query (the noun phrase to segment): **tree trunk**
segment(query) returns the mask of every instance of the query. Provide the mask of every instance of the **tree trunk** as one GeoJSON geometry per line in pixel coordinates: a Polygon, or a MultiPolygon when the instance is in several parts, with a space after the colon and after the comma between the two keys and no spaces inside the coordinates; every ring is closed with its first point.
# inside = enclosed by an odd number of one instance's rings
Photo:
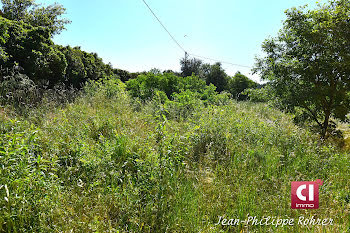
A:
{"type": "Polygon", "coordinates": [[[323,142],[326,138],[326,136],[329,124],[330,112],[331,111],[326,111],[325,113],[325,117],[324,121],[322,125],[321,134],[321,139],[323,142]]]}

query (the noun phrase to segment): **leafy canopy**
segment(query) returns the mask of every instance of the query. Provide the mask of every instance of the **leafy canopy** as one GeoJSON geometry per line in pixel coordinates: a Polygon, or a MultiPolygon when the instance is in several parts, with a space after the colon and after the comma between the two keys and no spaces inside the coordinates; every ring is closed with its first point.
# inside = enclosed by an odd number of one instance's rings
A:
{"type": "Polygon", "coordinates": [[[0,79],[7,75],[7,70],[11,70],[14,67],[20,67],[21,72],[26,75],[37,84],[52,87],[56,84],[60,83],[64,83],[69,86],[80,87],[88,80],[96,80],[108,76],[114,75],[111,65],[103,63],[102,59],[98,57],[96,53],[88,53],[83,51],[78,47],[66,47],[55,45],[52,40],[52,36],[61,32],[69,21],[61,18],[66,10],[60,5],[56,4],[45,7],[40,6],[32,0],[1,0],[2,4],[2,17],[0,14],[0,79]]]}
{"type": "Polygon", "coordinates": [[[191,76],[193,73],[198,76],[203,76],[202,70],[203,64],[202,60],[194,58],[191,58],[191,60],[187,54],[185,54],[185,57],[180,60],[181,70],[181,75],[184,77],[191,76]]]}
{"type": "Polygon", "coordinates": [[[62,5],[56,4],[50,5],[46,7],[36,4],[34,0],[1,0],[2,4],[2,8],[3,16],[8,19],[16,21],[22,21],[31,25],[31,26],[38,27],[38,26],[43,27],[49,30],[52,35],[58,34],[65,29],[65,25],[71,21],[60,17],[65,13],[66,9],[62,5]]]}
{"type": "Polygon", "coordinates": [[[244,93],[243,92],[247,89],[254,89],[258,87],[258,84],[244,75],[239,72],[237,72],[234,76],[229,78],[227,86],[227,91],[229,91],[232,96],[238,100],[246,100],[248,99],[248,95],[244,93]]]}
{"type": "Polygon", "coordinates": [[[350,108],[349,100],[350,80],[350,1],[340,0],[336,1],[331,1],[327,4],[318,6],[316,10],[307,10],[306,7],[296,8],[285,11],[287,18],[277,37],[268,39],[263,43],[262,48],[266,55],[264,58],[257,59],[255,71],[260,73],[262,78],[270,81],[273,88],[276,94],[280,99],[285,109],[292,112],[298,111],[303,116],[302,119],[315,121],[320,130],[321,134],[321,138],[325,138],[327,133],[330,129],[331,123],[331,118],[337,118],[341,120],[345,120],[350,108]]]}

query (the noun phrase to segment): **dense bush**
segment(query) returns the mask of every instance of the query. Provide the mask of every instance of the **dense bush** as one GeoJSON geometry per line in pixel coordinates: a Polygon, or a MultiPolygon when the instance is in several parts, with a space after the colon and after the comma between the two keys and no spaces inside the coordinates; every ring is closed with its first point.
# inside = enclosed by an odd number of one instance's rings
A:
{"type": "Polygon", "coordinates": [[[140,75],[135,79],[130,80],[126,83],[127,89],[131,95],[131,96],[139,98],[142,100],[150,100],[154,95],[157,91],[161,91],[165,93],[170,100],[177,94],[183,91],[197,92],[197,97],[201,99],[210,101],[217,93],[216,91],[216,87],[212,85],[207,86],[205,82],[196,76],[180,77],[172,73],[158,74],[152,73],[150,72],[144,75],[140,75]]]}
{"type": "Polygon", "coordinates": [[[182,120],[191,116],[200,109],[205,106],[212,105],[223,105],[228,104],[231,96],[229,93],[224,93],[218,94],[214,85],[207,86],[204,81],[196,76],[180,77],[172,73],[166,73],[164,74],[151,72],[147,74],[138,76],[136,79],[129,80],[126,84],[127,89],[131,96],[144,101],[149,102],[149,109],[151,114],[154,115],[158,112],[160,112],[169,118],[173,119],[182,120]]]}
{"type": "Polygon", "coordinates": [[[123,97],[126,95],[125,88],[125,84],[120,81],[119,79],[113,78],[104,78],[96,81],[92,80],[91,80],[86,83],[83,89],[85,93],[89,96],[102,96],[108,98],[112,98],[123,97]]]}
{"type": "Polygon", "coordinates": [[[251,89],[253,92],[258,86],[258,84],[239,72],[237,72],[233,77],[229,78],[226,90],[229,91],[234,98],[238,100],[247,100],[248,98],[248,96],[243,92],[247,89],[251,89]]]}
{"type": "Polygon", "coordinates": [[[173,101],[167,101],[165,104],[165,108],[168,114],[168,118],[174,118],[179,119],[181,120],[186,119],[190,116],[196,111],[197,111],[203,107],[203,103],[200,99],[200,94],[197,92],[193,92],[189,90],[187,90],[179,93],[175,93],[173,96],[173,101]]]}
{"type": "Polygon", "coordinates": [[[125,70],[119,69],[113,69],[113,73],[120,78],[121,81],[125,82],[131,79],[138,78],[136,77],[142,73],[131,73],[125,70]]]}
{"type": "Polygon", "coordinates": [[[82,50],[78,47],[71,48],[70,46],[62,47],[64,46],[56,46],[64,55],[68,63],[66,71],[64,83],[68,85],[72,85],[75,87],[82,87],[84,83],[88,80],[97,80],[109,76],[113,76],[113,70],[111,65],[103,63],[102,59],[95,53],[88,53],[82,50]]]}
{"type": "Polygon", "coordinates": [[[78,47],[73,48],[60,46],[55,45],[51,39],[51,33],[45,27],[35,27],[22,21],[9,20],[0,16],[0,64],[1,72],[0,76],[4,76],[4,70],[18,67],[18,71],[26,75],[38,85],[42,86],[46,85],[51,88],[59,83],[63,83],[67,86],[71,86],[79,88],[88,80],[97,80],[106,76],[114,75],[111,65],[103,63],[102,59],[98,57],[96,53],[88,53],[83,51],[78,47]]]}
{"type": "Polygon", "coordinates": [[[274,94],[273,95],[273,91],[269,85],[267,84],[260,88],[252,89],[254,88],[249,88],[245,90],[242,94],[246,96],[247,96],[248,99],[253,102],[270,102],[268,101],[276,102],[276,98],[274,94]]]}
{"type": "Polygon", "coordinates": [[[58,82],[63,81],[67,66],[67,62],[64,55],[56,48],[50,38],[50,32],[41,27],[34,27],[21,21],[20,22],[8,20],[0,16],[1,31],[2,55],[5,61],[2,65],[2,68],[6,68],[10,69],[15,65],[21,67],[24,73],[25,74],[34,81],[38,83],[43,82],[50,82],[50,85],[58,82]]]}

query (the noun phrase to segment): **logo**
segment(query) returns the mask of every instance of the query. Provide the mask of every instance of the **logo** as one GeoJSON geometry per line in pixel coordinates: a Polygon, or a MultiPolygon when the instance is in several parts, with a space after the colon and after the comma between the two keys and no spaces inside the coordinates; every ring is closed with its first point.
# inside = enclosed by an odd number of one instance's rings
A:
{"type": "Polygon", "coordinates": [[[319,207],[319,186],[323,184],[323,180],[317,180],[315,181],[310,181],[306,182],[302,181],[297,181],[291,182],[291,208],[294,209],[318,209],[319,207]]]}

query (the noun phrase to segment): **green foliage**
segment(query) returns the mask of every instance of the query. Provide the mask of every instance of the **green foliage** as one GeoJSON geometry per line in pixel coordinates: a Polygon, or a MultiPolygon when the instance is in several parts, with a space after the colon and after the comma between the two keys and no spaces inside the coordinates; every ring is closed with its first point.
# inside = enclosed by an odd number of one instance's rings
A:
{"type": "Polygon", "coordinates": [[[215,85],[217,88],[217,90],[219,93],[225,90],[227,85],[228,79],[227,75],[222,67],[220,63],[217,63],[211,66],[210,67],[209,71],[206,77],[206,82],[208,85],[211,84],[215,85]]]}
{"type": "Polygon", "coordinates": [[[68,85],[72,85],[78,88],[82,87],[84,83],[88,80],[97,80],[113,75],[113,70],[111,65],[103,63],[102,59],[95,53],[88,53],[82,50],[78,47],[71,48],[70,46],[62,47],[64,46],[56,46],[64,55],[66,59],[68,64],[64,82],[68,85]]]}
{"type": "Polygon", "coordinates": [[[113,75],[113,70],[110,64],[104,64],[101,58],[95,53],[88,53],[83,51],[78,47],[73,48],[69,47],[58,46],[53,43],[51,39],[53,35],[60,32],[68,21],[59,17],[66,11],[63,7],[57,4],[46,7],[41,7],[31,0],[2,0],[4,17],[0,16],[0,50],[1,72],[4,69],[11,69],[15,66],[20,68],[20,72],[26,75],[38,85],[52,88],[57,84],[62,83],[79,89],[88,80],[97,80],[107,76],[113,75]]]}
{"type": "Polygon", "coordinates": [[[183,91],[179,93],[175,93],[173,96],[173,101],[167,101],[165,107],[165,108],[169,114],[168,118],[174,118],[180,120],[186,119],[196,112],[197,111],[202,107],[203,107],[203,103],[200,99],[200,94],[197,92],[193,92],[187,89],[186,91],[183,91]]]}
{"type": "Polygon", "coordinates": [[[228,82],[227,87],[226,89],[230,92],[233,97],[238,100],[247,100],[248,96],[242,92],[247,89],[253,89],[258,87],[258,84],[244,75],[239,72],[237,72],[232,78],[229,78],[228,82]]]}
{"type": "MultiPolygon", "coordinates": [[[[332,215],[336,224],[327,228],[326,232],[344,232],[349,226],[347,220],[349,213],[342,210],[348,203],[348,194],[345,187],[349,186],[349,154],[341,152],[329,145],[319,145],[316,138],[308,131],[295,127],[290,116],[262,104],[227,101],[226,105],[212,105],[209,101],[228,98],[226,94],[216,94],[214,85],[207,87],[202,93],[188,89],[173,94],[170,101],[164,91],[156,90],[152,100],[141,104],[137,111],[133,111],[133,101],[125,91],[125,85],[118,79],[112,78],[89,82],[84,89],[84,93],[72,103],[58,108],[44,105],[35,109],[24,119],[15,116],[6,109],[0,111],[0,164],[6,168],[0,170],[0,232],[51,232],[55,231],[116,232],[232,232],[231,228],[215,225],[220,215],[235,216],[243,219],[248,215],[264,216],[269,215],[280,217],[291,216],[295,218],[312,216],[313,212],[293,212],[290,208],[290,182],[296,180],[308,180],[323,179],[325,185],[321,187],[322,196],[318,217],[327,218],[332,215]],[[149,115],[151,107],[154,111],[149,115]],[[207,92],[207,98],[202,97],[207,92]]],[[[286,228],[248,226],[249,231],[263,231],[286,232],[286,228]]],[[[247,227],[240,225],[234,229],[243,232],[247,227]]],[[[296,227],[293,232],[304,232],[305,228],[296,227]]],[[[310,231],[322,229],[317,227],[310,231]]]]}
{"type": "Polygon", "coordinates": [[[190,90],[196,92],[202,93],[207,87],[204,81],[200,79],[196,76],[182,77],[177,76],[173,73],[157,74],[152,73],[148,73],[144,75],[139,75],[136,79],[132,79],[126,82],[127,89],[133,97],[137,97],[143,100],[151,99],[156,91],[163,91],[169,99],[174,93],[178,93],[184,90],[190,90]]]}
{"type": "Polygon", "coordinates": [[[13,21],[2,18],[0,26],[1,30],[0,38],[1,48],[2,69],[10,69],[14,66],[20,67],[21,71],[36,83],[41,86],[46,85],[51,88],[58,83],[64,83],[68,86],[79,88],[88,80],[97,80],[107,76],[113,75],[113,71],[111,65],[103,63],[102,59],[98,57],[96,53],[88,53],[83,51],[78,47],[73,48],[54,45],[50,38],[50,32],[46,29],[42,27],[34,27],[26,23],[13,21]]]}
{"type": "Polygon", "coordinates": [[[127,89],[131,96],[142,100],[143,101],[150,101],[149,110],[152,115],[154,115],[158,112],[160,112],[170,119],[175,119],[180,121],[193,115],[204,106],[213,105],[223,105],[228,104],[231,96],[229,93],[225,93],[217,94],[215,86],[211,84],[207,86],[204,81],[196,76],[180,77],[172,73],[168,73],[162,74],[158,72],[147,73],[149,74],[139,76],[135,79],[130,80],[126,83],[127,89]]]}
{"type": "Polygon", "coordinates": [[[185,57],[180,60],[181,70],[181,75],[184,77],[192,76],[193,74],[200,77],[204,78],[203,75],[204,75],[203,70],[203,62],[200,60],[195,58],[189,59],[188,55],[186,53],[185,57]]]}
{"type": "Polygon", "coordinates": [[[3,54],[7,55],[7,58],[3,68],[11,69],[15,65],[22,67],[24,73],[34,81],[38,83],[43,82],[49,82],[51,86],[58,82],[63,80],[66,71],[67,63],[64,55],[54,46],[52,41],[49,39],[50,33],[45,29],[41,27],[34,27],[22,22],[17,22],[1,18],[2,22],[4,25],[3,35],[5,35],[3,42],[3,54]]]}
{"type": "Polygon", "coordinates": [[[189,59],[187,53],[184,58],[180,60],[181,69],[183,77],[189,76],[193,74],[197,76],[201,79],[206,81],[207,85],[212,84],[216,87],[218,92],[227,91],[231,93],[232,97],[238,100],[246,100],[247,96],[242,93],[245,89],[250,88],[257,88],[258,84],[248,78],[239,72],[238,72],[232,77],[228,77],[220,63],[217,63],[213,65],[203,63],[201,60],[194,58],[189,59]]]}
{"type": "Polygon", "coordinates": [[[25,20],[29,12],[28,12],[31,7],[34,6],[34,0],[13,0],[15,1],[7,0],[2,0],[2,11],[4,16],[9,19],[18,21],[25,20]]]}
{"type": "Polygon", "coordinates": [[[120,98],[127,93],[125,93],[125,84],[120,81],[119,79],[113,78],[105,78],[97,81],[95,81],[91,80],[87,82],[83,89],[87,95],[92,96],[103,96],[109,98],[115,98],[119,97],[120,98]]]}
{"type": "Polygon", "coordinates": [[[131,73],[125,70],[119,69],[113,69],[113,73],[120,78],[121,81],[125,82],[131,79],[138,78],[136,77],[140,74],[138,73],[131,73]]]}
{"type": "Polygon", "coordinates": [[[46,7],[41,6],[35,3],[35,0],[1,0],[2,4],[2,8],[3,16],[8,19],[20,22],[21,21],[34,27],[42,27],[49,31],[51,35],[58,34],[65,29],[65,24],[69,23],[70,21],[66,19],[61,19],[61,16],[65,13],[65,9],[60,5],[56,4],[50,5],[46,7]]]}
{"type": "Polygon", "coordinates": [[[350,3],[347,1],[340,0],[338,1],[330,1],[329,4],[321,5],[316,10],[310,10],[293,8],[285,12],[287,17],[282,29],[276,38],[269,39],[264,42],[262,47],[267,57],[257,60],[256,71],[259,71],[263,79],[269,79],[272,86],[281,100],[284,108],[292,112],[297,108],[302,109],[307,117],[318,125],[321,137],[325,138],[330,129],[329,124],[331,118],[336,118],[344,121],[350,108],[350,102],[348,97],[349,87],[350,48],[349,31],[350,23],[349,19],[350,3]]]}
{"type": "Polygon", "coordinates": [[[14,119],[8,120],[0,119],[0,128],[1,132],[0,143],[0,163],[2,167],[0,171],[0,232],[16,232],[39,231],[42,217],[44,217],[46,211],[51,211],[47,208],[59,188],[56,175],[54,175],[55,169],[55,162],[44,159],[37,141],[37,130],[33,127],[24,122],[18,121],[14,119]]]}
{"type": "Polygon", "coordinates": [[[32,103],[36,102],[39,98],[38,88],[37,87],[32,80],[31,80],[25,75],[19,73],[15,71],[11,71],[0,79],[0,104],[3,105],[10,103],[14,106],[31,106],[32,103]]]}
{"type": "Polygon", "coordinates": [[[5,20],[2,20],[2,18],[0,18],[0,62],[1,62],[0,64],[4,64],[8,59],[8,55],[5,51],[4,47],[6,42],[9,38],[10,35],[9,34],[7,30],[7,24],[5,20]]]}
{"type": "Polygon", "coordinates": [[[272,102],[274,106],[278,106],[278,100],[274,94],[274,91],[269,84],[265,84],[265,85],[259,88],[249,88],[242,92],[243,95],[247,96],[248,99],[253,102],[263,102],[267,103],[268,102],[272,102]]]}
{"type": "Polygon", "coordinates": [[[152,74],[148,74],[146,75],[141,75],[139,76],[135,79],[130,80],[126,82],[127,88],[130,93],[132,97],[137,97],[143,100],[150,99],[153,95],[154,91],[159,88],[160,84],[159,83],[160,77],[152,74]]]}

